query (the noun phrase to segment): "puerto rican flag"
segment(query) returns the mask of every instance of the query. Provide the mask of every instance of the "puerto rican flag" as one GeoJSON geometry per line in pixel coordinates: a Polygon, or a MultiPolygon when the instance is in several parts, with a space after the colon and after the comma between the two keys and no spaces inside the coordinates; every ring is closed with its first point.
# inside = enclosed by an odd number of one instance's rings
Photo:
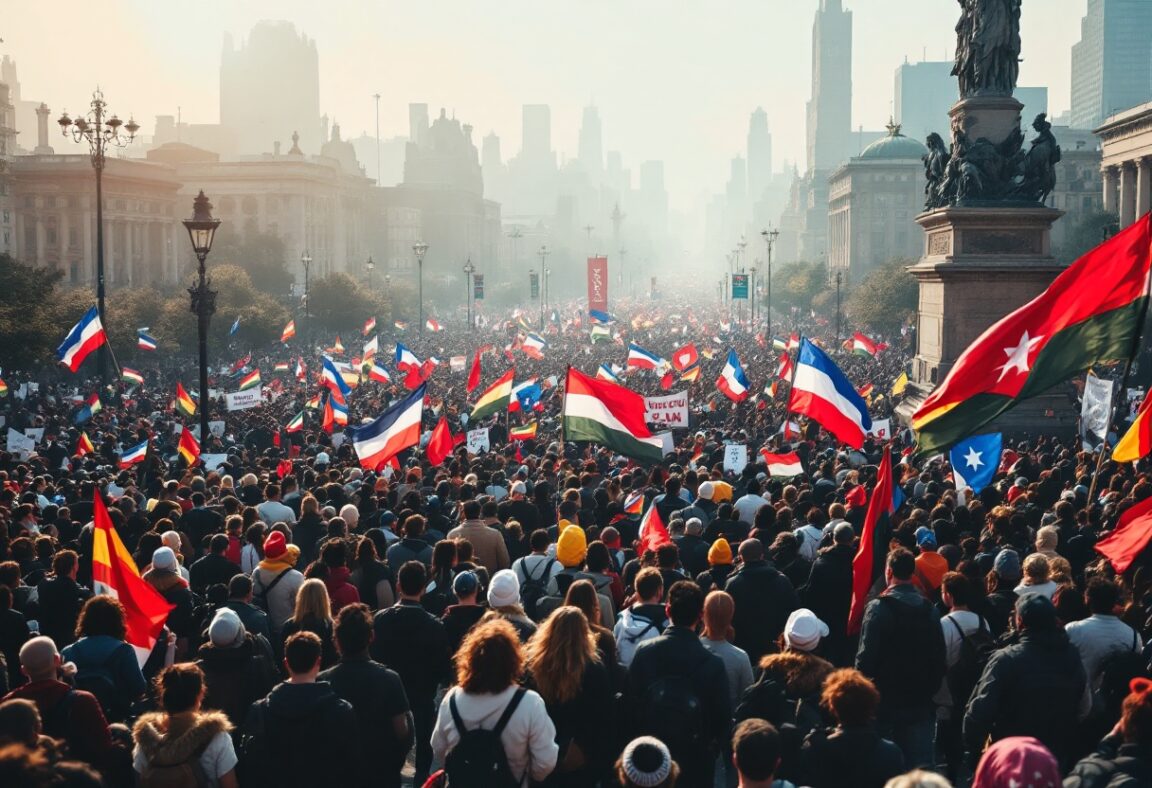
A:
{"type": "Polygon", "coordinates": [[[331,390],[339,393],[342,397],[346,397],[352,390],[345,381],[342,373],[333,360],[327,356],[323,356],[321,379],[322,384],[331,390]]]}
{"type": "Polygon", "coordinates": [[[629,368],[654,370],[663,367],[666,363],[661,357],[653,353],[642,348],[634,343],[630,343],[628,349],[628,353],[626,365],[629,368]]]}
{"type": "Polygon", "coordinates": [[[770,476],[788,478],[801,475],[805,472],[800,458],[796,453],[776,454],[771,453],[763,448],[760,453],[766,464],[770,476]]]}
{"type": "Polygon", "coordinates": [[[75,373],[89,355],[107,342],[107,336],[103,327],[97,308],[93,305],[70,331],[62,343],[57,349],[58,358],[61,363],[68,367],[71,372],[75,373]]]}
{"type": "Polygon", "coordinates": [[[855,449],[862,448],[865,437],[872,425],[865,401],[844,374],[825,353],[806,338],[801,343],[796,371],[791,392],[789,410],[793,413],[807,416],[820,424],[839,440],[855,449]]]}
{"type": "Polygon", "coordinates": [[[145,459],[149,446],[149,439],[122,452],[119,459],[119,468],[125,469],[141,462],[145,459]]]}
{"type": "Polygon", "coordinates": [[[734,402],[739,402],[748,398],[750,384],[741,365],[735,350],[730,350],[724,367],[716,383],[718,389],[734,402]]]}
{"type": "Polygon", "coordinates": [[[426,385],[422,385],[404,399],[399,401],[370,423],[352,431],[351,438],[362,467],[373,470],[379,469],[401,451],[419,444],[426,385]]]}

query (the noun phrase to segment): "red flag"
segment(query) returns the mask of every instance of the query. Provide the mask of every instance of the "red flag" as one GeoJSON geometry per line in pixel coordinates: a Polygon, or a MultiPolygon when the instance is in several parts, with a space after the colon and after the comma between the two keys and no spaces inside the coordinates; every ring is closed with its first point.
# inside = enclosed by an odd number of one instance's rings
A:
{"type": "Polygon", "coordinates": [[[651,506],[641,522],[639,533],[639,542],[637,554],[641,556],[648,551],[655,551],[662,546],[673,542],[655,506],[651,506]]]}
{"type": "Polygon", "coordinates": [[[289,460],[281,460],[277,466],[277,475],[282,480],[293,472],[293,463],[289,460]]]}
{"type": "Polygon", "coordinates": [[[477,350],[474,356],[467,383],[466,390],[470,394],[478,387],[481,381],[481,350],[477,350]]]}
{"type": "Polygon", "coordinates": [[[1117,573],[1124,573],[1152,539],[1152,496],[1128,508],[1121,516],[1115,529],[1095,545],[1096,550],[1109,559],[1117,573]]]}
{"type": "Polygon", "coordinates": [[[96,592],[117,598],[125,609],[125,641],[134,647],[140,666],[146,661],[167,619],[169,612],[174,609],[152,585],[142,579],[136,566],[113,526],[100,493],[96,492],[94,498],[94,532],[92,566],[93,585],[96,592]]]}
{"type": "Polygon", "coordinates": [[[439,465],[451,455],[454,445],[452,434],[445,417],[441,417],[432,434],[426,449],[426,455],[433,466],[439,465]]]}
{"type": "Polygon", "coordinates": [[[893,510],[892,466],[890,451],[886,448],[878,471],[877,482],[868,505],[858,550],[853,560],[852,596],[848,624],[848,635],[854,635],[860,632],[868,594],[879,573],[883,570],[887,555],[889,534],[889,516],[893,510]]]}
{"type": "Polygon", "coordinates": [[[322,421],[322,430],[332,435],[335,425],[335,419],[331,396],[325,397],[325,399],[322,421]]]}
{"type": "Polygon", "coordinates": [[[671,389],[676,379],[675,372],[670,371],[663,375],[660,385],[662,390],[667,391],[671,389]]]}
{"type": "Polygon", "coordinates": [[[521,450],[521,442],[517,441],[516,444],[516,451],[515,458],[517,462],[523,462],[523,458],[521,450]]]}

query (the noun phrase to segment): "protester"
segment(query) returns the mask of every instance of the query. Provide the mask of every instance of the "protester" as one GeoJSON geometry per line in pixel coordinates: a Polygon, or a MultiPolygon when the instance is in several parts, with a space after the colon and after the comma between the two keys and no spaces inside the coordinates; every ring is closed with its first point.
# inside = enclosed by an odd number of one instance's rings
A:
{"type": "Polygon", "coordinates": [[[132,704],[142,696],[147,686],[134,649],[125,641],[126,633],[124,606],[116,599],[103,595],[98,595],[89,599],[82,608],[76,630],[77,640],[62,650],[62,660],[75,664],[74,682],[76,687],[91,692],[100,703],[106,717],[113,722],[120,722],[128,718],[132,704]]]}

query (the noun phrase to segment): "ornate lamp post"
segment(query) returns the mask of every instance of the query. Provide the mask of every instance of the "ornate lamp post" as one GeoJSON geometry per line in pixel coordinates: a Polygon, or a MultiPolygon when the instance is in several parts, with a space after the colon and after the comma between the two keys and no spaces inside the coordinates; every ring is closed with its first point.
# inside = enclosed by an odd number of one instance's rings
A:
{"type": "Polygon", "coordinates": [[[544,327],[544,311],[547,298],[547,279],[550,274],[550,269],[547,269],[545,264],[547,256],[551,253],[546,245],[542,245],[537,253],[541,261],[541,279],[540,318],[540,327],[542,331],[544,327]]]}
{"type": "Polygon", "coordinates": [[[474,328],[472,308],[473,299],[472,278],[476,268],[471,262],[469,257],[462,269],[466,276],[466,298],[468,322],[469,331],[474,328]]]}
{"type": "Polygon", "coordinates": [[[310,272],[310,267],[313,259],[306,249],[301,255],[301,264],[303,268],[305,276],[305,291],[304,295],[305,313],[306,320],[310,331],[310,291],[309,293],[310,280],[309,276],[310,272]]]}
{"type": "Polygon", "coordinates": [[[412,247],[416,257],[418,268],[418,318],[419,322],[418,327],[420,334],[424,333],[423,302],[423,283],[422,270],[423,260],[429,247],[426,243],[419,241],[412,247]]]}
{"type": "Polygon", "coordinates": [[[191,298],[190,311],[197,315],[198,320],[200,441],[206,444],[208,433],[208,381],[207,336],[210,317],[215,311],[215,301],[217,292],[210,289],[210,282],[206,280],[205,261],[211,249],[215,233],[220,223],[210,215],[212,206],[202,189],[194,201],[194,214],[192,219],[182,222],[188,231],[191,243],[198,262],[198,283],[188,289],[191,298]]]}
{"type": "Polygon", "coordinates": [[[770,344],[772,340],[771,319],[772,298],[771,294],[772,276],[772,254],[774,245],[779,235],[779,230],[762,230],[761,235],[765,241],[767,248],[766,295],[767,297],[765,314],[767,323],[766,338],[770,344]]]}

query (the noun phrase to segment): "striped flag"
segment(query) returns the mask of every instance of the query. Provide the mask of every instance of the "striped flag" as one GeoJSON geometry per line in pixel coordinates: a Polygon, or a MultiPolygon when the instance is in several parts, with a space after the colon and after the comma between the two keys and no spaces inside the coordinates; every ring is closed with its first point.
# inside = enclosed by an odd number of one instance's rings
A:
{"type": "Polygon", "coordinates": [[[639,530],[639,543],[637,551],[637,556],[642,556],[648,552],[654,552],[659,548],[668,544],[672,544],[672,540],[656,506],[650,506],[641,522],[639,530]]]}
{"type": "Polygon", "coordinates": [[[857,355],[865,355],[874,358],[878,351],[878,347],[871,339],[859,332],[855,332],[851,340],[852,352],[857,355]]]}
{"type": "Polygon", "coordinates": [[[373,363],[369,371],[369,380],[379,383],[386,384],[391,382],[390,376],[386,369],[378,364],[373,363]]]}
{"type": "Polygon", "coordinates": [[[791,478],[804,474],[804,469],[800,458],[796,453],[774,454],[762,449],[760,453],[766,464],[770,476],[785,478],[791,478]]]}
{"type": "Polygon", "coordinates": [[[119,459],[119,465],[120,469],[126,469],[143,461],[147,455],[150,441],[146,439],[145,441],[122,452],[119,459]]]}
{"type": "Polygon", "coordinates": [[[274,366],[274,373],[287,372],[290,370],[290,362],[277,362],[274,366]]]}
{"type": "Polygon", "coordinates": [[[142,385],[144,381],[143,376],[139,372],[124,366],[122,369],[121,378],[124,382],[134,385],[142,385]]]}
{"type": "Polygon", "coordinates": [[[184,388],[180,382],[176,383],[175,406],[178,411],[189,418],[195,415],[197,408],[196,402],[184,388]]]}
{"type": "Polygon", "coordinates": [[[514,370],[510,369],[481,394],[474,407],[469,420],[474,422],[493,414],[502,412],[508,408],[512,395],[514,375],[514,370]]]}
{"type": "Polygon", "coordinates": [[[90,354],[107,343],[107,336],[103,327],[97,308],[93,305],[69,332],[57,350],[59,361],[75,373],[90,354]]]}
{"type": "Polygon", "coordinates": [[[79,437],[75,453],[81,457],[94,452],[95,448],[92,442],[89,438],[86,433],[82,431],[79,437]]]}
{"type": "Polygon", "coordinates": [[[643,492],[639,491],[634,491],[629,494],[625,501],[623,509],[625,514],[634,515],[639,515],[643,513],[645,498],[643,492]]]}
{"type": "Polygon", "coordinates": [[[289,433],[300,432],[303,428],[305,416],[305,411],[303,410],[290,420],[286,427],[286,431],[289,433]]]}
{"type": "Polygon", "coordinates": [[[562,422],[567,440],[578,441],[582,440],[593,441],[627,456],[643,462],[659,462],[663,456],[663,444],[660,438],[652,436],[645,422],[646,411],[645,398],[639,394],[621,386],[589,377],[570,367],[567,377],[562,412],[562,422]]]}
{"type": "Polygon", "coordinates": [[[613,383],[620,384],[621,382],[619,378],[607,364],[601,364],[596,373],[595,377],[598,379],[605,380],[613,383]]]}
{"type": "Polygon", "coordinates": [[[369,317],[365,322],[362,331],[362,335],[366,337],[376,329],[376,317],[369,317]]]}
{"type": "Polygon", "coordinates": [[[528,440],[536,438],[538,423],[534,421],[530,424],[525,426],[514,428],[509,431],[509,437],[513,440],[528,440]]]}
{"type": "Polygon", "coordinates": [[[157,341],[145,332],[141,331],[138,335],[138,349],[150,351],[155,351],[157,348],[157,341]]]}
{"type": "Polygon", "coordinates": [[[4,397],[8,394],[9,388],[7,384],[0,378],[0,397],[4,397]]]}
{"type": "Polygon", "coordinates": [[[194,466],[199,459],[201,451],[199,443],[190,429],[185,428],[181,433],[177,449],[179,454],[185,461],[189,467],[194,466]]]}
{"type": "Polygon", "coordinates": [[[280,340],[282,343],[286,343],[290,339],[294,337],[296,332],[294,320],[289,320],[287,324],[283,328],[280,340]]]}
{"type": "Polygon", "coordinates": [[[255,369],[250,373],[242,378],[239,383],[239,390],[243,391],[261,385],[261,378],[259,369],[255,369]]]}
{"type": "Polygon", "coordinates": [[[352,431],[351,440],[362,467],[376,471],[403,450],[419,444],[426,385],[421,385],[404,399],[391,406],[375,420],[352,431]]]}
{"type": "Polygon", "coordinates": [[[342,343],[341,338],[337,333],[334,345],[326,350],[326,352],[330,353],[342,354],[346,351],[342,343]]]}
{"type": "Polygon", "coordinates": [[[1116,446],[1112,454],[1112,460],[1116,462],[1134,462],[1152,453],[1152,393],[1148,393],[1144,399],[1130,427],[1116,446]]]}

